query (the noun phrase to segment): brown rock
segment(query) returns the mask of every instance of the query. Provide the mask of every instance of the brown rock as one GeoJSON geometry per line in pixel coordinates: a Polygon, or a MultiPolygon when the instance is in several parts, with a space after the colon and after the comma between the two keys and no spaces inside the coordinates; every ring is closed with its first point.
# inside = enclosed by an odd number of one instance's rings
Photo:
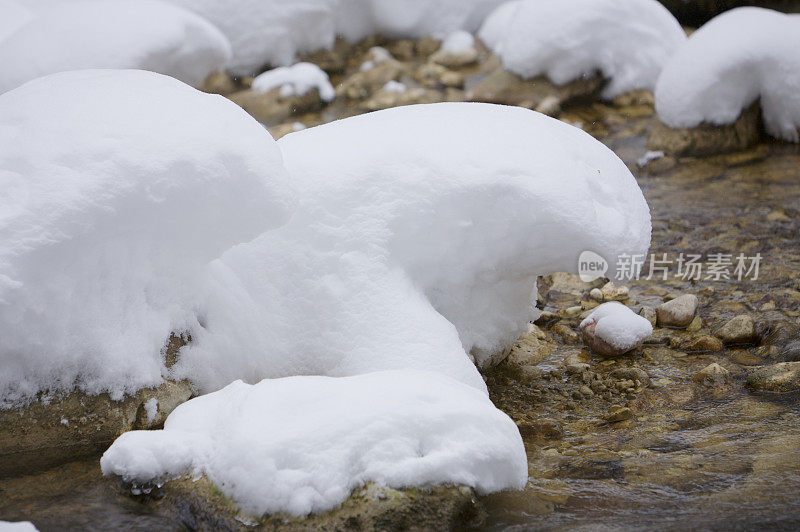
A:
{"type": "Polygon", "coordinates": [[[241,107],[258,121],[269,124],[283,122],[293,115],[306,113],[319,110],[324,106],[317,89],[313,89],[304,94],[285,97],[280,97],[280,87],[264,93],[250,89],[237,92],[229,96],[232,101],[241,107]]]}
{"type": "Polygon", "coordinates": [[[670,300],[658,306],[656,310],[658,325],[664,327],[685,327],[690,324],[693,319],[699,303],[697,297],[691,294],[686,294],[670,300]]]}
{"type": "Polygon", "coordinates": [[[680,348],[685,351],[690,352],[717,352],[723,349],[723,345],[722,341],[715,337],[706,335],[707,336],[694,337],[682,342],[680,348]]]}
{"type": "Polygon", "coordinates": [[[695,128],[687,129],[672,129],[661,123],[657,123],[651,132],[646,148],[653,151],[662,151],[669,155],[680,156],[703,156],[744,149],[758,141],[760,137],[760,105],[757,101],[742,113],[738,119],[733,125],[718,126],[703,124],[695,128]]]}
{"type": "Polygon", "coordinates": [[[800,390],[800,362],[784,362],[758,368],[752,371],[747,378],[746,383],[749,388],[757,391],[788,392],[800,390]]]}
{"type": "Polygon", "coordinates": [[[737,344],[749,344],[757,342],[758,338],[753,320],[749,315],[740,315],[733,318],[715,332],[715,336],[721,339],[726,345],[737,344]]]}
{"type": "Polygon", "coordinates": [[[615,405],[610,407],[608,413],[604,418],[607,423],[614,423],[627,420],[632,419],[634,413],[627,407],[615,405]]]}
{"type": "Polygon", "coordinates": [[[555,96],[562,106],[580,98],[591,98],[597,95],[602,84],[602,79],[597,76],[579,79],[561,86],[557,86],[544,77],[538,77],[530,80],[526,80],[517,75],[500,68],[498,68],[477,84],[469,96],[470,101],[476,101],[512,105],[519,105],[526,101],[526,105],[534,109],[548,96],[555,96]]]}
{"type": "Polygon", "coordinates": [[[716,363],[712,363],[704,368],[692,377],[692,381],[711,387],[722,386],[728,384],[730,380],[730,373],[727,369],[716,363]]]}

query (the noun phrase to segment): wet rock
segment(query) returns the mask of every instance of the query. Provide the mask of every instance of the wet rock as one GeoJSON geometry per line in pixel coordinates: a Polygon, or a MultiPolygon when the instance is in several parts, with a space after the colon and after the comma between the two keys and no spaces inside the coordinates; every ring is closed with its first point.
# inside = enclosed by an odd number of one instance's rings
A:
{"type": "MultiPolygon", "coordinates": [[[[531,365],[535,365],[549,357],[553,352],[555,345],[547,333],[534,324],[530,324],[528,332],[521,337],[511,348],[507,356],[508,363],[519,366],[531,365]]],[[[495,364],[501,362],[498,359],[495,364]]]]}
{"type": "Polygon", "coordinates": [[[420,66],[414,73],[413,78],[424,87],[433,89],[443,87],[461,88],[464,84],[464,75],[450,70],[441,65],[433,63],[427,63],[420,66]]]}
{"type": "Polygon", "coordinates": [[[626,367],[624,368],[619,368],[612,371],[611,375],[616,378],[629,380],[634,382],[638,381],[642,386],[647,387],[651,385],[651,379],[647,372],[642,369],[635,367],[626,367]]]}
{"type": "Polygon", "coordinates": [[[579,300],[583,294],[595,288],[598,288],[604,284],[604,280],[600,279],[590,282],[583,282],[578,275],[571,274],[563,272],[559,272],[553,274],[541,277],[538,282],[538,288],[540,293],[545,295],[546,300],[552,302],[573,302],[579,300]]]}
{"type": "Polygon", "coordinates": [[[626,286],[618,286],[611,282],[607,282],[601,289],[604,301],[623,301],[629,298],[629,288],[626,286]]]}
{"type": "Polygon", "coordinates": [[[333,49],[321,49],[309,54],[303,55],[298,61],[314,63],[327,73],[331,75],[343,73],[347,66],[347,57],[352,51],[352,46],[345,40],[338,37],[333,49]]]}
{"type": "Polygon", "coordinates": [[[717,352],[722,350],[723,344],[721,340],[712,336],[705,335],[697,337],[691,338],[681,343],[681,349],[688,352],[717,352]]]}
{"type": "Polygon", "coordinates": [[[427,58],[436,52],[441,48],[441,41],[431,37],[423,37],[416,42],[415,47],[417,55],[423,58],[427,58]]]}
{"type": "Polygon", "coordinates": [[[741,113],[739,119],[732,125],[718,126],[703,124],[695,128],[687,129],[673,129],[659,122],[652,129],[647,145],[647,149],[655,151],[662,151],[669,155],[680,156],[703,156],[744,149],[756,143],[760,137],[760,105],[758,101],[741,113]]]}
{"type": "Polygon", "coordinates": [[[476,49],[471,48],[460,50],[445,50],[441,49],[434,53],[430,57],[430,61],[448,68],[453,69],[463,68],[475,64],[478,59],[478,53],[476,49]]]}
{"type": "Polygon", "coordinates": [[[695,382],[706,386],[713,387],[723,386],[729,383],[730,379],[730,373],[727,369],[716,363],[712,363],[701,370],[693,376],[692,380],[695,382]]]}
{"type": "Polygon", "coordinates": [[[688,332],[696,332],[700,330],[702,326],[702,318],[699,316],[695,316],[691,322],[686,328],[687,333],[688,332]]]}
{"type": "Polygon", "coordinates": [[[800,362],[784,362],[766,366],[755,369],[748,374],[746,381],[747,386],[752,390],[759,391],[784,392],[788,392],[800,390],[800,362]]]}
{"type": "Polygon", "coordinates": [[[559,322],[551,328],[552,332],[560,336],[564,342],[569,343],[579,343],[581,339],[580,335],[570,327],[563,322],[559,322]]]}
{"type": "Polygon", "coordinates": [[[223,72],[217,72],[211,74],[207,77],[199,88],[201,91],[213,94],[227,95],[239,90],[238,85],[231,76],[223,72]]]}
{"type": "Polygon", "coordinates": [[[544,442],[564,439],[564,431],[562,427],[558,422],[551,420],[538,420],[536,421],[530,421],[518,424],[518,426],[521,436],[527,441],[533,441],[544,442]]]}
{"type": "Polygon", "coordinates": [[[743,349],[738,349],[730,352],[729,356],[730,360],[738,364],[746,366],[752,366],[765,364],[762,358],[743,349]]]}
{"type": "Polygon", "coordinates": [[[555,96],[547,96],[536,106],[534,110],[541,113],[551,117],[558,117],[561,113],[561,101],[555,96]]]}
{"type": "Polygon", "coordinates": [[[290,133],[296,132],[305,129],[305,125],[299,122],[288,122],[272,127],[268,128],[269,132],[275,140],[277,140],[290,133]]]}
{"type": "Polygon", "coordinates": [[[402,64],[397,61],[390,56],[386,57],[377,52],[373,51],[370,57],[362,66],[363,70],[355,73],[344,80],[336,87],[337,97],[352,100],[364,99],[381,89],[389,82],[399,80],[404,70],[402,64]]]}
{"type": "Polygon", "coordinates": [[[368,99],[360,104],[359,108],[365,111],[374,111],[407,105],[442,102],[442,94],[438,91],[426,89],[418,87],[414,87],[401,91],[381,89],[368,99]]]}
{"type": "Polygon", "coordinates": [[[279,123],[285,121],[291,116],[320,110],[324,105],[317,89],[313,89],[302,95],[295,95],[284,97],[280,95],[280,87],[264,93],[250,89],[233,93],[228,97],[257,120],[263,123],[279,123]]]}
{"type": "Polygon", "coordinates": [[[631,419],[633,418],[633,413],[630,408],[622,406],[615,405],[610,407],[607,414],[604,418],[607,423],[614,423],[631,419]]]}
{"type": "Polygon", "coordinates": [[[152,511],[158,510],[181,516],[181,524],[192,530],[241,530],[254,528],[260,530],[313,532],[331,532],[343,530],[412,530],[420,527],[433,530],[444,530],[474,527],[480,525],[483,515],[476,503],[477,498],[474,491],[467,487],[446,486],[398,490],[373,484],[356,489],[340,506],[332,510],[302,518],[279,514],[256,517],[245,514],[206,478],[195,480],[188,478],[177,479],[164,484],[157,495],[139,503],[152,511]]]}
{"type": "Polygon", "coordinates": [[[158,388],[146,388],[120,401],[113,401],[108,394],[92,395],[77,392],[49,401],[39,401],[21,409],[0,410],[0,456],[13,456],[14,460],[0,459],[0,477],[29,473],[71,461],[100,452],[106,448],[110,442],[123,433],[133,429],[149,429],[161,426],[168,415],[180,404],[188,400],[194,394],[191,385],[187,382],[164,381],[158,388]]]}
{"type": "Polygon", "coordinates": [[[670,300],[658,306],[656,310],[658,325],[664,327],[685,327],[690,324],[693,319],[699,303],[697,297],[691,294],[685,294],[670,300]]]}
{"type": "Polygon", "coordinates": [[[650,322],[653,327],[655,327],[657,322],[657,317],[656,310],[651,307],[642,307],[639,312],[639,316],[640,315],[645,318],[650,322]]]}
{"type": "Polygon", "coordinates": [[[755,327],[753,320],[749,315],[739,315],[730,320],[713,334],[728,345],[733,344],[748,344],[756,342],[758,338],[756,334],[755,327]]]}
{"type": "Polygon", "coordinates": [[[618,96],[612,100],[612,104],[616,107],[648,106],[652,108],[655,104],[653,95],[650,91],[644,90],[634,90],[636,91],[631,91],[618,96]]]}
{"type": "Polygon", "coordinates": [[[500,67],[488,75],[476,85],[468,96],[471,101],[475,101],[511,105],[521,105],[524,101],[529,108],[536,108],[548,95],[556,98],[561,106],[571,103],[580,98],[592,98],[598,94],[602,84],[602,79],[598,76],[583,78],[573,81],[561,86],[557,86],[544,77],[538,77],[530,80],[526,80],[515,74],[507,71],[500,67]]]}

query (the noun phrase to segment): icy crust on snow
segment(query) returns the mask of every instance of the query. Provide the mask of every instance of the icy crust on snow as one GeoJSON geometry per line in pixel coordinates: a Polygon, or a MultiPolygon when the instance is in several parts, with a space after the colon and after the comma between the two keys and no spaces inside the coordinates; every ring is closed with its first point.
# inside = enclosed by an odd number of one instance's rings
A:
{"type": "Polygon", "coordinates": [[[278,146],[264,129],[236,105],[219,96],[206,95],[174,79],[150,72],[98,70],[61,73],[41,78],[0,95],[0,249],[0,404],[8,405],[28,399],[41,390],[70,391],[76,386],[89,393],[111,392],[113,397],[161,382],[163,363],[160,351],[171,332],[187,330],[196,325],[192,304],[205,266],[225,250],[285,221],[293,205],[278,146]]]}
{"type": "Polygon", "coordinates": [[[661,3],[655,0],[515,0],[501,6],[487,18],[478,34],[487,46],[499,56],[505,68],[525,78],[544,75],[558,85],[598,72],[609,80],[603,91],[604,98],[612,98],[628,91],[639,89],[653,89],[661,69],[673,53],[687,38],[678,22],[661,3]]]}
{"type": "Polygon", "coordinates": [[[177,375],[191,378],[209,391],[239,377],[254,383],[261,378],[303,374],[347,375],[410,367],[441,372],[483,390],[484,383],[464,352],[472,353],[480,364],[518,338],[534,313],[536,275],[559,271],[576,271],[580,252],[593,249],[613,264],[621,253],[645,253],[650,241],[650,211],[632,174],[612,151],[579,129],[525,109],[484,104],[447,103],[398,108],[346,119],[285,136],[279,143],[301,201],[289,224],[229,251],[213,264],[203,316],[204,328],[196,331],[176,367],[177,375]]]}
{"type": "Polygon", "coordinates": [[[246,513],[259,516],[265,513],[284,512],[299,516],[331,509],[344,501],[352,490],[369,482],[396,488],[450,483],[471,486],[481,493],[524,487],[527,479],[527,461],[521,438],[513,421],[493,406],[484,393],[440,374],[409,370],[374,373],[346,378],[310,376],[265,380],[253,386],[237,381],[215,393],[196,398],[178,407],[168,418],[162,431],[132,431],[121,436],[101,458],[102,470],[135,482],[162,480],[186,474],[205,475],[223,492],[237,502],[246,513]]]}
{"type": "Polygon", "coordinates": [[[626,350],[635,346],[654,332],[651,323],[645,318],[635,313],[626,306],[618,302],[609,302],[598,306],[588,317],[581,322],[580,327],[582,329],[595,323],[594,335],[619,350],[626,350]]]}
{"type": "Polygon", "coordinates": [[[187,9],[194,11],[217,25],[232,43],[234,55],[230,68],[235,74],[245,75],[254,73],[265,65],[286,66],[295,62],[297,55],[333,46],[337,34],[354,42],[376,33],[393,38],[416,38],[432,35],[441,37],[460,29],[475,31],[489,12],[503,0],[405,0],[401,2],[394,0],[167,0],[187,9]]]}
{"type": "Polygon", "coordinates": [[[51,0],[39,6],[35,5],[22,22],[20,13],[14,13],[13,2],[0,2],[0,93],[9,90],[40,76],[70,70],[108,68],[149,70],[172,76],[192,85],[199,85],[210,73],[223,70],[231,55],[230,44],[218,29],[194,13],[154,0],[51,0]],[[5,33],[3,27],[11,23],[2,21],[3,17],[19,21],[13,24],[15,30],[5,33]]]}
{"type": "Polygon", "coordinates": [[[718,125],[734,123],[744,109],[760,98],[763,119],[767,130],[772,136],[797,143],[800,124],[800,15],[788,15],[762,8],[744,7],[728,11],[716,17],[697,30],[667,63],[658,80],[655,92],[656,111],[663,122],[672,128],[691,128],[704,122],[718,125]]]}
{"type": "Polygon", "coordinates": [[[276,88],[280,87],[280,96],[284,97],[304,95],[311,90],[318,89],[321,101],[330,102],[335,98],[335,91],[326,73],[314,63],[301,62],[289,67],[281,67],[262,73],[253,80],[252,89],[259,92],[267,92],[276,88]]]}

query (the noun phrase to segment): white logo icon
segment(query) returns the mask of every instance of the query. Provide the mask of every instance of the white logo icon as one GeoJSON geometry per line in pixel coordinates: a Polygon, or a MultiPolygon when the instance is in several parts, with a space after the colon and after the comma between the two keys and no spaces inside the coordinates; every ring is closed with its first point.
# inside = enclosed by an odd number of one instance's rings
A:
{"type": "Polygon", "coordinates": [[[608,270],[608,263],[602,256],[592,251],[582,251],[579,257],[578,266],[578,275],[583,282],[590,282],[600,278],[605,277],[605,275],[608,270]]]}

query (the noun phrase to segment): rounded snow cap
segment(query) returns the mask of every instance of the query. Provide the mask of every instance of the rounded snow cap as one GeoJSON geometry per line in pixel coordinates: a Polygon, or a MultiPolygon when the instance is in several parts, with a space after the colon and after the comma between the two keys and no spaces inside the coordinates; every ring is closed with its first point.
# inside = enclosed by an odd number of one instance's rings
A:
{"type": "Polygon", "coordinates": [[[679,23],[661,3],[655,0],[515,0],[502,5],[487,18],[478,34],[488,47],[499,56],[505,68],[525,78],[544,75],[557,84],[564,84],[583,76],[591,76],[598,72],[610,81],[603,91],[603,97],[612,98],[629,91],[640,89],[652,90],[662,68],[676,48],[685,41],[686,36],[679,23]]]}
{"type": "Polygon", "coordinates": [[[172,331],[187,329],[194,321],[192,302],[204,266],[228,248],[285,222],[294,204],[279,149],[265,129],[233,103],[221,97],[204,94],[172,78],[144,71],[72,71],[37,79],[0,96],[0,218],[0,385],[0,399],[24,399],[41,390],[70,390],[77,385],[89,392],[109,391],[115,396],[161,382],[161,349],[172,331]]]}
{"type": "Polygon", "coordinates": [[[655,92],[656,111],[663,122],[672,128],[691,128],[703,122],[719,125],[734,123],[744,109],[760,98],[765,126],[770,135],[797,143],[800,123],[800,16],[783,14],[772,10],[752,7],[743,7],[728,11],[714,18],[692,34],[666,65],[658,80],[655,92]]]}

